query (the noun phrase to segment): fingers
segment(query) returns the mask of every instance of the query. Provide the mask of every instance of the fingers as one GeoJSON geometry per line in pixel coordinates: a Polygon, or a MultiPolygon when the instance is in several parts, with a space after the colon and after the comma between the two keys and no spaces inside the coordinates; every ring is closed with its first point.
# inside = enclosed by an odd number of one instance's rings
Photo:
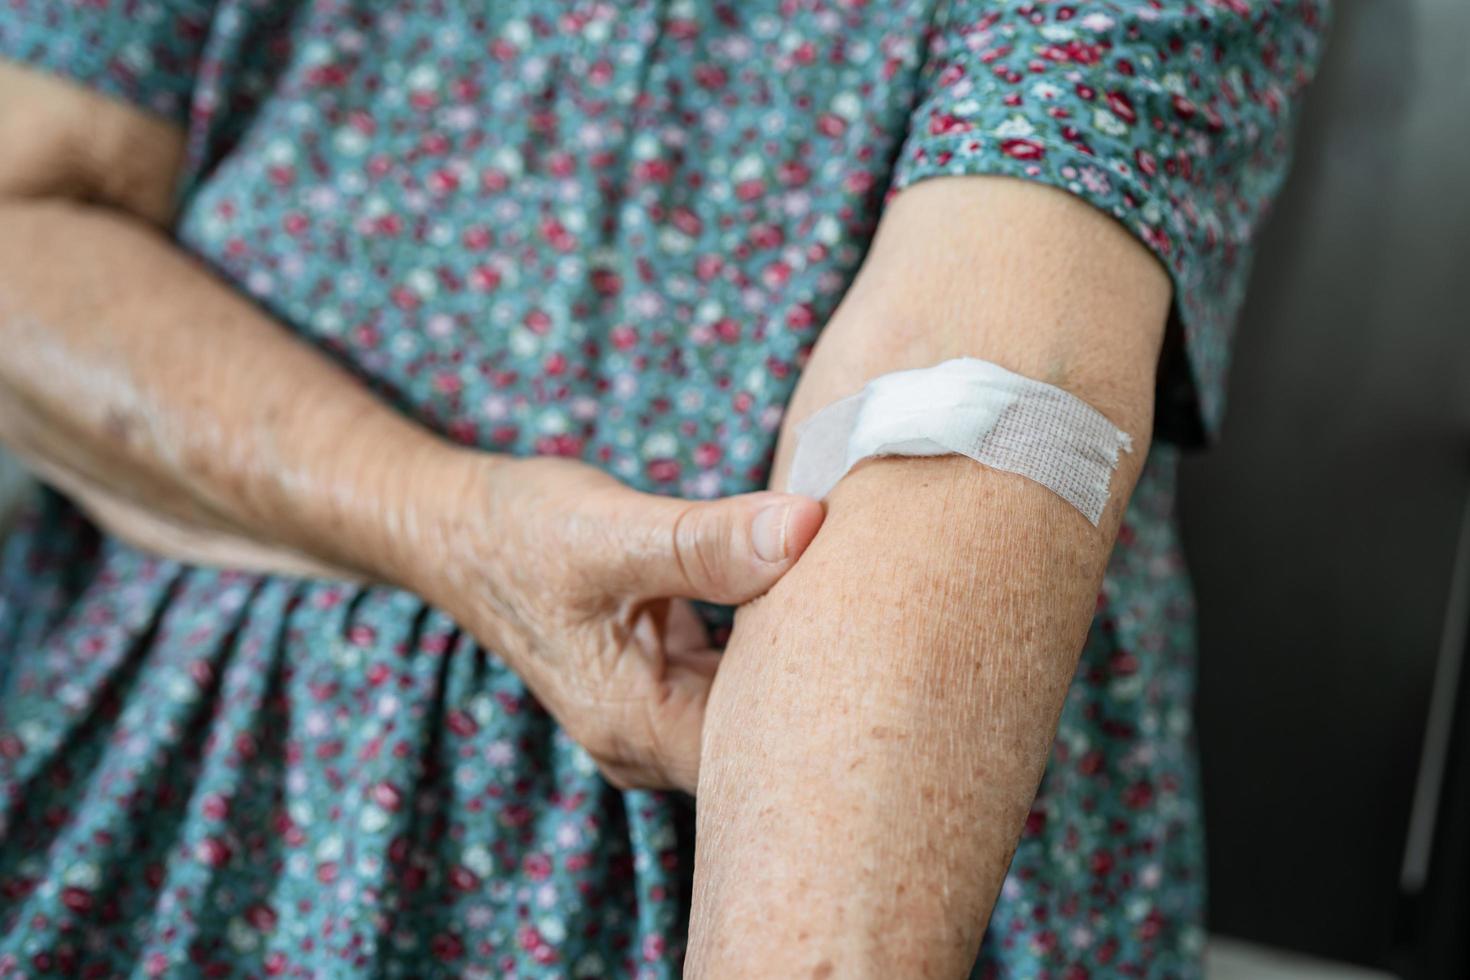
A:
{"type": "Polygon", "coordinates": [[[821,503],[809,498],[767,491],[704,502],[636,495],[638,514],[629,515],[626,560],[622,570],[625,587],[634,595],[650,597],[676,596],[730,604],[741,603],[764,593],[793,565],[818,531],[824,512],[821,503]]]}
{"type": "Polygon", "coordinates": [[[631,739],[629,732],[621,732],[622,738],[607,740],[617,744],[617,748],[600,752],[589,746],[606,778],[619,789],[679,789],[693,796],[697,786],[705,711],[719,657],[717,652],[705,650],[669,656],[656,697],[651,694],[639,700],[645,714],[632,726],[639,736],[631,739]]]}
{"type": "Polygon", "coordinates": [[[675,599],[670,602],[664,629],[663,641],[665,650],[670,654],[676,654],[711,649],[709,632],[700,616],[691,603],[683,599],[675,599]]]}

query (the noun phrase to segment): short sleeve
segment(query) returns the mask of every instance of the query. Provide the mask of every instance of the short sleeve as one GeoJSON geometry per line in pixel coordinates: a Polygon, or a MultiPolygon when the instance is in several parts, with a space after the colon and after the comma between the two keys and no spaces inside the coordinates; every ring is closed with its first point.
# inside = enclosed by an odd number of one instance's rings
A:
{"type": "Polygon", "coordinates": [[[184,126],[188,122],[192,90],[211,21],[212,0],[0,0],[0,57],[66,77],[82,85],[127,102],[184,126]]]}
{"type": "Polygon", "coordinates": [[[1161,260],[1172,277],[1175,298],[1159,389],[1159,438],[1188,444],[1212,438],[1220,421],[1230,336],[1243,296],[1256,231],[1285,177],[1298,95],[1315,72],[1328,0],[1082,0],[1072,3],[1002,0],[939,0],[915,109],[894,175],[895,189],[934,175],[992,173],[1039,181],[1071,192],[1118,219],[1161,260]]]}

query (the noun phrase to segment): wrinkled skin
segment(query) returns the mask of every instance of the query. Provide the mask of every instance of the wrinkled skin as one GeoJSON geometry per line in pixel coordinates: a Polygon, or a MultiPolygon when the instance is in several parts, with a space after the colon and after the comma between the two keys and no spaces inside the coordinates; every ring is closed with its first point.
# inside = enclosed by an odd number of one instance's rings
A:
{"type": "Polygon", "coordinates": [[[586,464],[550,458],[515,461],[490,468],[464,485],[464,530],[448,524],[442,548],[418,589],[508,661],[573,738],[585,747],[611,782],[622,788],[677,788],[692,793],[696,785],[705,705],[720,658],[688,598],[739,604],[765,592],[794,562],[815,534],[823,516],[820,503],[777,493],[755,493],[705,503],[640,494],[586,464]],[[784,559],[764,561],[752,542],[752,523],[763,506],[785,508],[784,559]],[[495,534],[473,533],[476,525],[495,534]]]}

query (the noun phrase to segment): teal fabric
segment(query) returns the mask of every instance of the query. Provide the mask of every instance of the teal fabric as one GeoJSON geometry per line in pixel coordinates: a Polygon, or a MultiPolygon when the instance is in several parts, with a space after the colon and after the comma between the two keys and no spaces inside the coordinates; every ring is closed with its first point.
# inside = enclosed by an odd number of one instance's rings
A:
{"type": "MultiPolygon", "coordinates": [[[[1225,354],[1257,226],[1284,174],[1294,101],[1316,61],[1323,3],[986,2],[553,2],[12,0],[0,15],[0,53],[133,103],[187,128],[189,152],[176,235],[180,246],[412,416],[458,441],[502,453],[577,456],[646,491],[709,498],[763,487],[781,416],[811,346],[854,275],[888,195],[935,174],[996,173],[1056,185],[1113,214],[1161,258],[1176,284],[1174,338],[1183,357],[1161,376],[1160,420],[1182,439],[1206,436],[1219,420],[1225,354]]],[[[416,597],[390,589],[202,569],[151,557],[98,533],[61,497],[47,496],[6,544],[0,571],[0,976],[674,976],[683,956],[691,874],[692,803],[672,795],[614,791],[497,657],[416,597]]],[[[976,976],[1196,976],[1200,968],[1203,879],[1192,727],[1192,605],[1174,522],[1175,446],[1159,441],[1131,504],[1048,768],[976,964],[976,976]]]]}

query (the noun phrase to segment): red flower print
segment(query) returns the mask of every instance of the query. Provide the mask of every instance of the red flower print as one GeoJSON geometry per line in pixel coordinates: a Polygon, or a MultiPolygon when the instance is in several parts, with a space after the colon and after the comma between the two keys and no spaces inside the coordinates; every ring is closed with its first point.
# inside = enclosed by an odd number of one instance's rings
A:
{"type": "Polygon", "coordinates": [[[257,931],[268,933],[275,929],[278,919],[277,913],[268,904],[258,903],[249,908],[245,915],[246,921],[257,931]]]}
{"type": "Polygon", "coordinates": [[[25,754],[25,745],[19,737],[12,732],[2,732],[0,736],[0,757],[9,760],[18,760],[25,754]]]}
{"type": "Polygon", "coordinates": [[[480,881],[476,874],[462,865],[456,865],[449,870],[449,880],[452,887],[461,892],[470,892],[479,887],[480,881]]]}
{"type": "Polygon", "coordinates": [[[621,289],[621,278],[615,271],[604,267],[592,269],[591,280],[592,287],[599,295],[607,297],[617,296],[621,289]]]}
{"type": "Polygon", "coordinates": [[[384,810],[391,812],[399,811],[403,801],[403,793],[397,786],[388,781],[381,781],[374,784],[370,792],[370,796],[375,804],[384,810]]]}
{"type": "Polygon", "coordinates": [[[811,172],[809,167],[799,161],[784,161],[777,167],[777,177],[780,183],[786,186],[804,186],[811,180],[811,172]]]}
{"type": "Polygon", "coordinates": [[[763,181],[758,179],[750,179],[738,183],[735,188],[735,194],[737,199],[743,202],[750,202],[759,200],[765,193],[765,185],[763,181]]]}
{"type": "Polygon", "coordinates": [[[936,113],[930,117],[929,129],[930,135],[947,135],[968,132],[972,127],[971,123],[952,115],[941,113],[936,113]]]}
{"type": "Polygon", "coordinates": [[[695,66],[693,73],[697,85],[707,89],[716,90],[724,88],[728,82],[728,75],[722,67],[716,65],[703,64],[695,66]]]}
{"type": "Polygon", "coordinates": [[[576,458],[581,455],[583,447],[583,440],[570,433],[563,433],[538,437],[535,446],[535,450],[538,455],[576,458]]]}
{"type": "Polygon", "coordinates": [[[1106,97],[1109,108],[1118,118],[1131,125],[1138,119],[1132,103],[1126,93],[1116,90],[1108,93],[1106,97]]]}
{"type": "Polygon", "coordinates": [[[440,961],[447,962],[458,960],[464,955],[465,948],[463,942],[459,936],[448,932],[441,932],[434,935],[431,941],[431,951],[433,956],[440,961]]]}
{"type": "Polygon", "coordinates": [[[61,890],[61,900],[64,906],[73,913],[84,914],[90,911],[93,906],[93,896],[90,891],[76,886],[67,886],[61,890]]]}
{"type": "Polygon", "coordinates": [[[1154,793],[1152,785],[1146,780],[1139,780],[1128,787],[1123,796],[1125,805],[1132,809],[1143,809],[1149,807],[1154,802],[1154,793]]]}
{"type": "Polygon", "coordinates": [[[227,799],[217,793],[211,793],[206,795],[201,805],[201,814],[208,819],[216,821],[222,820],[228,815],[229,807],[227,799]]]}
{"type": "Polygon", "coordinates": [[[778,289],[785,285],[790,279],[791,269],[787,263],[780,261],[769,264],[762,270],[761,277],[763,284],[772,289],[778,289]]]}
{"type": "Polygon", "coordinates": [[[494,267],[487,264],[473,266],[467,276],[468,283],[471,289],[478,292],[489,292],[495,290],[501,283],[501,273],[494,267]]]}
{"type": "Polygon", "coordinates": [[[1145,243],[1161,254],[1166,256],[1170,253],[1171,245],[1169,237],[1162,229],[1152,225],[1143,225],[1140,229],[1140,233],[1145,243]]]}
{"type": "Polygon", "coordinates": [[[785,236],[780,226],[767,223],[755,224],[750,230],[750,243],[757,249],[767,249],[778,248],[784,244],[785,236]]]}
{"type": "Polygon", "coordinates": [[[221,867],[228,863],[231,857],[231,848],[219,837],[210,836],[203,839],[196,845],[196,858],[201,862],[211,867],[221,867]]]}
{"type": "Polygon", "coordinates": [[[1029,139],[1018,138],[1004,140],[1001,144],[1002,152],[1011,157],[1022,160],[1034,160],[1041,159],[1045,154],[1045,149],[1041,144],[1029,139]]]}
{"type": "Polygon", "coordinates": [[[827,137],[839,137],[846,131],[847,123],[842,117],[832,113],[827,113],[820,116],[817,121],[816,128],[818,132],[827,137]]]}
{"type": "Polygon", "coordinates": [[[633,167],[634,177],[642,182],[653,183],[664,183],[670,180],[673,174],[673,169],[667,161],[659,159],[641,161],[633,167]]]}
{"type": "Polygon", "coordinates": [[[475,225],[466,229],[460,238],[465,248],[474,251],[484,250],[493,244],[494,237],[490,229],[482,225],[475,225]]]}
{"type": "Polygon", "coordinates": [[[800,331],[810,328],[815,322],[816,318],[815,313],[809,305],[799,304],[788,311],[786,319],[787,326],[793,330],[800,331]]]}
{"type": "Polygon", "coordinates": [[[470,737],[478,732],[479,726],[468,713],[460,709],[456,709],[449,712],[446,718],[447,725],[452,732],[461,737],[470,737]]]}
{"type": "Polygon", "coordinates": [[[569,252],[575,249],[577,245],[577,240],[565,227],[560,221],[550,218],[543,221],[541,229],[542,234],[550,246],[558,251],[569,252]]]}
{"type": "Polygon", "coordinates": [[[698,237],[703,229],[702,219],[692,210],[686,207],[675,207],[670,213],[670,221],[674,227],[684,234],[693,237],[698,237]]]}
{"type": "Polygon", "coordinates": [[[609,334],[609,339],[614,348],[621,351],[632,350],[638,343],[638,332],[634,327],[627,325],[620,325],[612,329],[609,334]]]}

